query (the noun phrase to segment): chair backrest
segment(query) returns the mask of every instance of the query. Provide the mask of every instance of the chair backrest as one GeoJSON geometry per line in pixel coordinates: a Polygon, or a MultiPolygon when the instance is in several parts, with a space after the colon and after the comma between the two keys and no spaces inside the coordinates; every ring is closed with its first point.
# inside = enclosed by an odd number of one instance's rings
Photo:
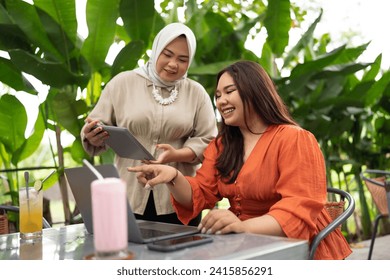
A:
{"type": "Polygon", "coordinates": [[[386,180],[390,176],[390,172],[388,171],[372,169],[367,169],[360,174],[361,179],[364,181],[368,189],[371,194],[373,200],[379,211],[383,215],[389,215],[390,209],[390,181],[386,180]]]}
{"type": "Polygon", "coordinates": [[[321,241],[333,231],[340,227],[353,213],[355,208],[355,201],[353,197],[347,192],[339,189],[328,187],[327,190],[328,194],[332,196],[340,196],[340,201],[328,201],[325,205],[326,209],[333,220],[323,229],[314,237],[311,243],[309,253],[309,259],[314,259],[315,252],[321,241]],[[349,201],[345,209],[345,200],[349,201]]]}

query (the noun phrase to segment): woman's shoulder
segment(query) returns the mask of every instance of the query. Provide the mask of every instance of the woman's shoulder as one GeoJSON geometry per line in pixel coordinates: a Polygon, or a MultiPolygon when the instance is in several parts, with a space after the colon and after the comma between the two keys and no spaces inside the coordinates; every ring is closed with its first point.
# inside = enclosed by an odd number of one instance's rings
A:
{"type": "Polygon", "coordinates": [[[131,70],[125,70],[127,71],[123,71],[115,75],[110,81],[120,81],[124,80],[133,79],[141,78],[143,77],[135,72],[137,71],[131,70]]]}
{"type": "Polygon", "coordinates": [[[316,154],[320,156],[323,155],[319,143],[314,134],[307,130],[297,125],[277,125],[275,129],[273,137],[269,138],[270,140],[270,146],[272,142],[272,144],[277,151],[285,154],[291,153],[295,155],[295,156],[307,154],[316,154]]]}
{"type": "Polygon", "coordinates": [[[113,77],[109,81],[106,85],[105,87],[105,91],[115,91],[113,92],[119,91],[122,89],[130,87],[132,88],[142,86],[142,83],[144,83],[145,79],[134,71],[135,70],[128,70],[119,73],[113,77]]]}
{"type": "Polygon", "coordinates": [[[186,92],[186,97],[188,102],[191,102],[191,104],[197,104],[202,107],[205,103],[209,103],[211,107],[211,100],[210,96],[204,87],[198,82],[189,78],[185,78],[187,79],[182,80],[180,85],[179,92],[181,91],[186,92]]]}
{"type": "Polygon", "coordinates": [[[299,133],[306,130],[297,125],[289,124],[279,124],[277,125],[273,125],[269,128],[272,130],[273,130],[278,133],[290,133],[294,134],[299,133]]]}
{"type": "Polygon", "coordinates": [[[204,155],[207,156],[215,155],[219,152],[218,151],[222,149],[222,147],[221,138],[219,137],[212,139],[209,143],[204,152],[204,155]]]}
{"type": "Polygon", "coordinates": [[[271,131],[274,131],[275,135],[278,135],[286,139],[291,139],[299,137],[301,138],[304,137],[315,138],[315,136],[309,131],[297,125],[287,124],[281,124],[279,125],[275,125],[271,127],[271,131]]]}
{"type": "Polygon", "coordinates": [[[190,90],[200,94],[207,94],[207,93],[204,87],[198,82],[190,78],[187,78],[182,80],[182,85],[186,87],[190,90]]]}

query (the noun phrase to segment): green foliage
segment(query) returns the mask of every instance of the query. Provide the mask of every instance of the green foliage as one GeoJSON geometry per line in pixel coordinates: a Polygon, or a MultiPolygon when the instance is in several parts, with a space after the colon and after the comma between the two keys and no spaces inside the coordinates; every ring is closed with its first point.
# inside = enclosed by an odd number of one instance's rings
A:
{"type": "Polygon", "coordinates": [[[273,1],[269,1],[268,8],[264,22],[268,34],[267,41],[273,52],[277,57],[281,57],[284,52],[285,47],[288,45],[289,37],[288,33],[291,27],[290,6],[290,0],[275,0],[273,1]]]}
{"type": "Polygon", "coordinates": [[[128,35],[132,41],[140,41],[146,43],[144,47],[148,47],[147,43],[154,38],[151,34],[155,34],[166,24],[161,17],[154,8],[154,0],[130,0],[128,1],[120,1],[120,10],[119,8],[120,15],[124,23],[124,27],[128,35]]]}
{"type": "Polygon", "coordinates": [[[22,147],[25,140],[24,134],[27,123],[27,115],[24,107],[20,101],[16,97],[9,95],[3,95],[0,100],[0,138],[2,143],[5,147],[7,151],[10,151],[10,154],[14,154],[18,149],[22,147]]]}
{"type": "Polygon", "coordinates": [[[116,28],[116,20],[118,17],[119,0],[106,1],[106,0],[87,1],[87,14],[86,16],[89,34],[85,40],[81,49],[81,54],[85,57],[93,71],[99,71],[105,64],[105,59],[110,46],[113,42],[116,28]]]}
{"type": "MultiPolygon", "coordinates": [[[[51,0],[34,0],[34,5],[45,12],[54,22],[61,26],[59,29],[61,36],[64,36],[64,32],[66,35],[73,44],[76,45],[77,39],[77,31],[76,10],[75,1],[51,0]]],[[[48,28],[53,28],[53,26],[45,26],[48,28]]]]}
{"type": "Polygon", "coordinates": [[[139,58],[142,57],[143,53],[144,53],[145,49],[144,41],[131,41],[122,49],[116,57],[113,64],[111,68],[111,77],[112,77],[119,73],[123,71],[130,70],[136,68],[139,58]]]}
{"type": "Polygon", "coordinates": [[[35,93],[35,89],[33,87],[24,77],[20,75],[20,72],[15,66],[12,62],[7,59],[0,57],[0,67],[3,71],[2,72],[2,82],[8,85],[16,90],[23,90],[27,92],[34,93],[35,93]]]}
{"type": "MultiPolygon", "coordinates": [[[[27,138],[26,139],[25,134],[27,123],[27,113],[22,103],[14,96],[6,94],[0,97],[0,162],[2,166],[8,169],[13,166],[17,166],[19,162],[34,154],[41,143],[44,131],[44,123],[41,115],[39,113],[34,129],[34,133],[27,138]]],[[[17,202],[18,179],[11,174],[7,174],[4,180],[8,180],[9,188],[9,193],[13,202],[17,202]]]]}

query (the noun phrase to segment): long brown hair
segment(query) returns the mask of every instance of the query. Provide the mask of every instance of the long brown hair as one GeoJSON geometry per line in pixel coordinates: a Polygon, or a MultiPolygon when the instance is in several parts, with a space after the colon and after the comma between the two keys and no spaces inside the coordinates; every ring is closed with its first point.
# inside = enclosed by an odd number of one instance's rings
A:
{"type": "MultiPolygon", "coordinates": [[[[247,113],[250,107],[253,112],[257,114],[267,126],[282,124],[298,125],[289,113],[288,109],[279,95],[273,82],[269,76],[259,64],[251,61],[239,61],[225,68],[218,73],[217,78],[217,85],[220,78],[224,73],[228,73],[232,77],[244,107],[244,121],[249,131],[251,131],[248,125],[247,118],[247,113]]],[[[239,127],[225,125],[223,118],[222,121],[216,143],[221,142],[223,147],[216,163],[216,167],[219,172],[219,176],[228,183],[233,183],[242,167],[244,162],[244,141],[239,127]]]]}

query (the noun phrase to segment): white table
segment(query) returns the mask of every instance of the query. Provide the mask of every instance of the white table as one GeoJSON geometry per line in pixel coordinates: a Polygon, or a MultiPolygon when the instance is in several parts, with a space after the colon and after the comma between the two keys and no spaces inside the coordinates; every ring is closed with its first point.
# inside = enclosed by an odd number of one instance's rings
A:
{"type": "MultiPolygon", "coordinates": [[[[252,234],[228,234],[226,235],[210,235],[215,240],[210,243],[173,252],[165,253],[148,250],[145,244],[141,244],[129,243],[128,250],[134,253],[134,258],[141,260],[202,260],[241,259],[266,259],[268,260],[307,259],[308,255],[308,241],[269,236],[252,234]]],[[[66,260],[70,259],[79,260],[94,253],[93,235],[87,233],[83,224],[79,224],[56,228],[44,229],[42,240],[31,244],[26,244],[20,241],[19,233],[0,235],[0,260],[36,259],[51,260],[66,260]]]]}

